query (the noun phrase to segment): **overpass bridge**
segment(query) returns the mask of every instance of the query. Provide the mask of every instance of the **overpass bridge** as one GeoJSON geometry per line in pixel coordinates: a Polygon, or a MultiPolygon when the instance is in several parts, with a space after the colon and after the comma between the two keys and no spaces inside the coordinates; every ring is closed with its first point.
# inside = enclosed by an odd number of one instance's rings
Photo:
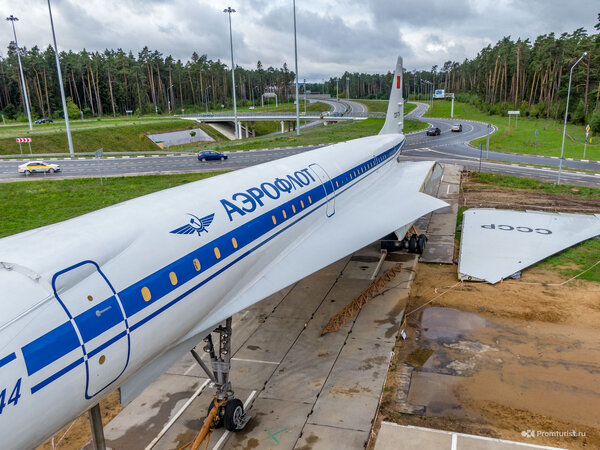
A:
{"type": "MultiPolygon", "coordinates": [[[[242,112],[237,114],[238,125],[239,129],[239,135],[243,137],[249,137],[249,130],[248,123],[259,121],[275,121],[281,123],[281,132],[284,133],[287,124],[288,132],[295,128],[296,112],[242,112]]],[[[300,114],[300,121],[313,122],[320,121],[325,123],[361,120],[371,117],[384,118],[385,113],[372,113],[347,111],[343,113],[335,112],[328,112],[300,114]]],[[[206,123],[223,122],[231,123],[235,121],[234,113],[203,113],[205,114],[181,115],[175,115],[175,117],[187,120],[206,123]]]]}

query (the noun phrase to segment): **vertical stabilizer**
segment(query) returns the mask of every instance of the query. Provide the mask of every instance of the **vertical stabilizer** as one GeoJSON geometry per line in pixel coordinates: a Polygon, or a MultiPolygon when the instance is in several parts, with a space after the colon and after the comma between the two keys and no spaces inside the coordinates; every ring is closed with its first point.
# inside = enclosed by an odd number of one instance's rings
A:
{"type": "Polygon", "coordinates": [[[403,66],[402,57],[398,57],[391,91],[385,123],[379,134],[391,134],[402,133],[404,122],[404,106],[403,93],[402,72],[403,66]]]}

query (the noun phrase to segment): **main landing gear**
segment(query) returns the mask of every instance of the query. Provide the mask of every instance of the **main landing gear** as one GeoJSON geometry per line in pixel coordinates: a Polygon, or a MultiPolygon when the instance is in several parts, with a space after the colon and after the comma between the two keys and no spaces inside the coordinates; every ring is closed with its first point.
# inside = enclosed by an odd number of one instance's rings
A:
{"type": "Polygon", "coordinates": [[[381,249],[386,250],[390,252],[395,251],[408,250],[409,253],[415,253],[421,255],[425,248],[427,240],[428,240],[425,234],[419,234],[413,225],[402,240],[398,240],[394,232],[384,237],[381,241],[381,249]]]}
{"type": "Polygon", "coordinates": [[[225,427],[229,431],[238,431],[245,427],[251,417],[245,414],[243,404],[239,399],[235,398],[229,378],[230,371],[231,349],[232,319],[228,318],[224,326],[217,327],[213,332],[219,335],[218,351],[216,352],[211,333],[204,339],[205,345],[203,350],[210,355],[211,369],[206,365],[195,350],[191,350],[192,355],[215,385],[217,389],[215,396],[209,407],[207,417],[201,431],[194,442],[200,444],[213,428],[225,427]]]}

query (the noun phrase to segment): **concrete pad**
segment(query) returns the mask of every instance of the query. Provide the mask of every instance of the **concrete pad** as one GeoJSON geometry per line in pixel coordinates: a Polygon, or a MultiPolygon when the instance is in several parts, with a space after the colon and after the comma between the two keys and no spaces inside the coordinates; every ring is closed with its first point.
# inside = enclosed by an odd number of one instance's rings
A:
{"type": "Polygon", "coordinates": [[[314,314],[313,320],[320,321],[324,327],[332,316],[339,312],[366,289],[370,286],[371,281],[367,279],[352,279],[348,278],[335,284],[327,295],[322,303],[314,314]]]}
{"type": "Polygon", "coordinates": [[[435,235],[441,235],[446,236],[455,235],[456,229],[457,205],[453,205],[453,212],[445,214],[433,214],[429,224],[427,232],[428,238],[430,238],[435,235]]]}
{"type": "Polygon", "coordinates": [[[322,389],[334,363],[338,356],[345,341],[347,334],[342,332],[331,333],[323,337],[319,336],[323,326],[321,322],[311,321],[284,359],[266,385],[260,397],[313,404],[319,393],[322,389]]]}
{"type": "Polygon", "coordinates": [[[537,449],[562,450],[557,448],[527,443],[490,438],[482,436],[470,435],[441,430],[401,425],[383,421],[373,449],[378,450],[386,450],[391,448],[405,450],[418,448],[448,450],[498,450],[537,449]]]}
{"type": "Polygon", "coordinates": [[[312,275],[312,276],[297,283],[284,299],[274,310],[270,317],[291,318],[296,318],[303,323],[309,320],[320,305],[327,294],[338,278],[339,272],[332,274],[325,272],[312,275]]]}
{"type": "Polygon", "coordinates": [[[351,430],[340,428],[307,424],[304,428],[300,439],[294,448],[298,450],[320,450],[343,449],[361,449],[365,447],[369,437],[369,432],[363,431],[351,430]]]}
{"type": "Polygon", "coordinates": [[[422,405],[426,407],[427,414],[431,416],[440,415],[454,417],[465,415],[459,406],[459,402],[454,393],[454,387],[465,378],[463,377],[419,371],[413,371],[408,398],[409,403],[415,405],[422,405]]]}
{"type": "Polygon", "coordinates": [[[449,202],[448,200],[457,199],[460,191],[460,184],[450,184],[446,182],[440,183],[437,196],[439,198],[449,202]]]}
{"type": "MultiPolygon", "coordinates": [[[[202,427],[203,421],[206,416],[210,403],[214,397],[215,389],[207,387],[189,406],[158,441],[152,450],[170,450],[182,447],[193,439],[202,427]]],[[[240,389],[236,389],[235,396],[243,402],[251,395],[251,391],[240,389]]],[[[212,433],[210,442],[214,444],[224,434],[225,430],[222,428],[216,430],[212,433]]],[[[134,447],[116,447],[119,448],[129,448],[134,449],[146,447],[132,446],[134,447]]]]}
{"type": "Polygon", "coordinates": [[[266,382],[277,369],[279,365],[261,361],[240,359],[233,357],[231,363],[230,380],[235,389],[254,390],[262,390],[266,382]]]}
{"type": "Polygon", "coordinates": [[[164,374],[123,409],[104,429],[107,446],[113,448],[143,449],[159,434],[163,427],[191,397],[206,379],[176,375],[164,374]]]}
{"type": "Polygon", "coordinates": [[[464,450],[521,450],[529,448],[542,449],[558,449],[554,447],[541,446],[533,444],[524,443],[490,438],[471,435],[460,434],[456,433],[457,439],[457,449],[464,450]]]}
{"type": "Polygon", "coordinates": [[[407,299],[410,291],[409,289],[393,289],[374,298],[362,308],[353,326],[351,336],[355,339],[374,340],[384,342],[390,344],[389,349],[391,352],[401,326],[407,299]]]}
{"type": "Polygon", "coordinates": [[[360,259],[352,259],[348,264],[342,273],[342,277],[352,279],[362,279],[369,280],[373,274],[377,266],[379,261],[379,257],[371,256],[365,257],[360,257],[360,259]]]}
{"type": "Polygon", "coordinates": [[[375,444],[374,450],[387,450],[391,449],[400,450],[429,449],[449,450],[452,449],[452,435],[449,433],[437,433],[433,430],[422,428],[403,426],[386,422],[382,422],[375,444]]]}
{"type": "Polygon", "coordinates": [[[452,264],[454,257],[454,236],[435,236],[430,236],[424,251],[420,258],[420,262],[452,264]]]}
{"type": "MultiPolygon", "coordinates": [[[[254,401],[249,413],[253,417],[245,429],[231,434],[222,448],[238,448],[283,449],[292,449],[300,436],[307,417],[313,405],[270,399],[259,398],[254,401]]],[[[211,438],[211,442],[217,443],[217,439],[211,438]]]]}
{"type": "Polygon", "coordinates": [[[376,342],[360,340],[350,338],[340,354],[314,407],[313,414],[308,418],[308,423],[364,431],[369,431],[376,412],[379,399],[387,372],[390,354],[389,348],[376,342]]]}
{"type": "Polygon", "coordinates": [[[295,318],[285,318],[269,316],[260,327],[252,335],[245,343],[243,347],[233,355],[237,358],[252,360],[259,360],[269,362],[280,362],[300,333],[305,325],[295,318]]]}
{"type": "Polygon", "coordinates": [[[462,166],[457,166],[446,164],[442,164],[443,170],[443,174],[441,180],[443,182],[456,184],[460,184],[461,176],[462,166]]]}

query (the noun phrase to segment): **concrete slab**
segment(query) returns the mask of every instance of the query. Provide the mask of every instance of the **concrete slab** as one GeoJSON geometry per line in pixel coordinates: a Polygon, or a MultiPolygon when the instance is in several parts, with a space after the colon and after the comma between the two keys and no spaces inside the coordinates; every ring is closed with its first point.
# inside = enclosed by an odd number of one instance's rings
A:
{"type": "Polygon", "coordinates": [[[374,450],[387,450],[391,449],[400,450],[427,449],[446,449],[450,450],[452,447],[452,435],[450,434],[431,432],[436,430],[405,426],[402,426],[386,422],[382,422],[375,444],[374,450]]]}
{"type": "Polygon", "coordinates": [[[296,340],[305,326],[295,318],[282,318],[271,315],[261,325],[235,354],[235,357],[248,360],[257,360],[274,363],[279,363],[292,345],[296,340]]]}
{"type": "Polygon", "coordinates": [[[320,450],[343,449],[361,449],[365,447],[369,437],[369,432],[361,431],[325,426],[307,424],[304,428],[300,439],[294,448],[298,450],[320,450]]]}
{"type": "Polygon", "coordinates": [[[420,262],[449,264],[453,263],[454,255],[454,236],[444,236],[434,235],[430,236],[424,251],[420,258],[420,262]]]}
{"type": "Polygon", "coordinates": [[[406,289],[394,288],[393,292],[389,291],[376,297],[364,306],[357,318],[352,328],[352,332],[351,336],[356,339],[380,341],[382,343],[388,343],[390,352],[392,350],[402,323],[407,299],[411,289],[406,289]]]}
{"type": "MultiPolygon", "coordinates": [[[[199,396],[195,398],[189,406],[156,443],[153,450],[170,450],[183,447],[184,445],[193,440],[201,428],[210,403],[214,397],[215,389],[207,387],[199,396]]],[[[244,401],[251,395],[251,391],[240,389],[236,389],[236,397],[244,401]]],[[[215,444],[226,431],[222,428],[214,431],[211,436],[211,443],[215,444]]],[[[116,448],[141,449],[146,447],[134,444],[132,447],[118,447],[116,448]]]]}
{"type": "Polygon", "coordinates": [[[369,431],[376,412],[379,399],[387,371],[390,355],[389,345],[384,346],[376,342],[349,338],[336,362],[318,399],[315,404],[313,412],[308,419],[308,423],[364,431],[369,431]]]}
{"type": "Polygon", "coordinates": [[[448,431],[401,425],[383,421],[374,446],[374,450],[387,450],[391,448],[402,450],[410,450],[417,448],[447,450],[518,450],[531,449],[562,450],[557,448],[533,444],[458,433],[448,431]]]}
{"type": "MultiPolygon", "coordinates": [[[[290,449],[294,447],[301,434],[307,417],[313,405],[272,399],[257,398],[252,406],[252,420],[244,430],[230,434],[224,448],[236,448],[285,449],[290,449]]],[[[216,438],[211,438],[211,442],[217,443],[216,438]]]]}
{"type": "Polygon", "coordinates": [[[260,397],[308,403],[313,404],[316,398],[322,389],[334,363],[337,358],[346,338],[346,333],[332,333],[321,337],[322,323],[311,321],[298,340],[286,356],[266,385],[260,397]]]}
{"type": "Polygon", "coordinates": [[[291,318],[296,318],[303,323],[309,320],[310,318],[320,305],[327,294],[335,283],[340,272],[334,273],[329,273],[326,271],[320,271],[309,278],[298,282],[281,303],[276,307],[271,315],[272,317],[291,318]]]}
{"type": "Polygon", "coordinates": [[[182,407],[193,395],[196,390],[201,386],[205,379],[178,375],[164,374],[129,404],[104,428],[104,432],[108,447],[118,449],[122,448],[135,449],[143,449],[159,434],[163,427],[182,407]]]}

